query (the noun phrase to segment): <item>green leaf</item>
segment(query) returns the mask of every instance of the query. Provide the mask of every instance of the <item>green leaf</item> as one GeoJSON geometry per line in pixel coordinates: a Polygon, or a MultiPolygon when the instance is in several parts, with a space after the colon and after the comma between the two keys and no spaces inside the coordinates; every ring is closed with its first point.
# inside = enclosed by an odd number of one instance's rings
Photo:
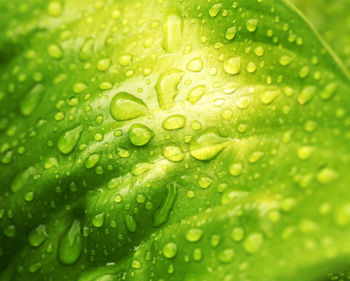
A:
{"type": "Polygon", "coordinates": [[[292,0],[295,4],[311,21],[330,45],[340,56],[343,60],[345,65],[349,68],[350,66],[350,19],[349,11],[350,7],[350,2],[346,0],[337,0],[333,1],[319,0],[310,0],[306,1],[296,0],[292,0]]]}
{"type": "Polygon", "coordinates": [[[1,1],[0,9],[5,12],[0,21],[2,33],[0,37],[0,161],[0,280],[73,280],[84,281],[139,280],[324,280],[330,274],[347,268],[350,251],[349,131],[350,76],[345,67],[289,2],[278,0],[205,1],[146,0],[136,1],[1,1]]]}

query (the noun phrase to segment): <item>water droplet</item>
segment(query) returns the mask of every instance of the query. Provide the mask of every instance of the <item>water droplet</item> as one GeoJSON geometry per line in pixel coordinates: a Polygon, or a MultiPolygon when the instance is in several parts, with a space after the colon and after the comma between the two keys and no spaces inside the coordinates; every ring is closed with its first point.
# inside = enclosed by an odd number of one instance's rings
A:
{"type": "Polygon", "coordinates": [[[138,163],[132,168],[131,173],[132,175],[137,176],[141,175],[152,169],[154,166],[153,164],[149,163],[138,163]]]}
{"type": "Polygon", "coordinates": [[[185,126],[186,118],[182,115],[171,115],[164,120],[162,124],[163,129],[170,130],[175,130],[183,128],[185,126]]]}
{"type": "Polygon", "coordinates": [[[159,105],[161,109],[166,110],[168,110],[175,106],[175,97],[177,96],[178,92],[177,88],[179,83],[181,82],[183,76],[183,72],[181,70],[177,69],[171,69],[164,72],[160,75],[156,85],[155,88],[157,93],[159,105]]]}
{"type": "Polygon", "coordinates": [[[104,222],[105,216],[104,212],[101,213],[96,215],[92,218],[92,225],[98,228],[103,226],[104,222]]]}
{"type": "Polygon", "coordinates": [[[303,89],[298,96],[298,101],[300,105],[304,105],[311,101],[315,94],[316,90],[317,89],[313,86],[308,86],[303,89]]]}
{"type": "Polygon", "coordinates": [[[85,160],[84,164],[87,169],[91,169],[92,168],[97,164],[101,157],[101,155],[97,153],[95,153],[91,155],[85,160]]]}
{"type": "Polygon", "coordinates": [[[21,99],[20,104],[20,108],[21,112],[24,116],[28,116],[33,113],[33,112],[36,108],[41,100],[44,89],[44,86],[41,84],[39,84],[35,86],[21,99]]]}
{"type": "Polygon", "coordinates": [[[275,90],[271,91],[267,91],[262,94],[260,99],[263,104],[267,105],[271,103],[279,96],[280,92],[279,90],[275,90]]]}
{"type": "Polygon", "coordinates": [[[299,158],[299,159],[304,160],[308,159],[311,155],[313,153],[314,149],[312,146],[303,146],[298,149],[297,154],[299,158]]]}
{"type": "Polygon", "coordinates": [[[188,62],[187,67],[186,67],[189,71],[196,72],[200,72],[203,68],[203,63],[202,59],[198,57],[199,58],[194,58],[188,62]]]}
{"type": "Polygon", "coordinates": [[[61,59],[62,59],[63,55],[63,51],[61,47],[57,44],[50,44],[47,50],[49,55],[53,58],[58,60],[61,59]]]}
{"type": "Polygon", "coordinates": [[[194,104],[203,96],[207,89],[205,85],[199,85],[190,90],[187,96],[187,100],[193,104],[194,104]]]}
{"type": "Polygon", "coordinates": [[[137,228],[137,225],[135,220],[133,216],[131,215],[126,214],[124,217],[124,221],[126,226],[128,230],[128,231],[133,233],[136,232],[137,228]]]}
{"type": "Polygon", "coordinates": [[[220,252],[218,256],[219,261],[221,261],[223,263],[230,263],[233,259],[235,255],[235,253],[234,249],[230,248],[229,248],[227,249],[226,249],[220,252]]]}
{"type": "Polygon", "coordinates": [[[233,40],[235,37],[237,33],[237,28],[234,26],[230,27],[226,30],[226,31],[225,35],[226,39],[231,40],[233,40]]]}
{"type": "Polygon", "coordinates": [[[226,60],[225,59],[224,65],[224,69],[228,74],[235,75],[239,74],[241,71],[241,58],[239,57],[232,57],[226,60]]]}
{"type": "Polygon", "coordinates": [[[112,189],[116,188],[122,184],[123,182],[123,177],[115,177],[117,178],[113,178],[108,181],[107,186],[108,189],[112,189]]]}
{"type": "Polygon", "coordinates": [[[322,100],[326,101],[332,98],[336,91],[338,86],[337,83],[331,83],[327,85],[321,93],[320,95],[322,100]]]}
{"type": "Polygon", "coordinates": [[[113,118],[119,121],[124,121],[136,118],[146,114],[148,112],[148,108],[146,104],[140,99],[128,93],[124,92],[120,92],[115,95],[111,100],[110,111],[113,118]]]}
{"type": "Polygon", "coordinates": [[[83,129],[83,125],[80,125],[70,130],[63,132],[59,137],[57,142],[57,146],[60,152],[66,155],[72,152],[77,144],[80,138],[83,129]]]}
{"type": "Polygon", "coordinates": [[[18,174],[17,175],[14,179],[11,184],[11,188],[13,192],[17,192],[18,191],[28,184],[34,177],[35,173],[35,169],[34,167],[30,167],[18,174]]]}
{"type": "Polygon", "coordinates": [[[209,10],[209,12],[208,10],[210,16],[212,17],[216,17],[220,12],[223,6],[221,3],[217,3],[213,5],[209,10]]]}
{"type": "Polygon", "coordinates": [[[207,176],[203,176],[201,177],[200,177],[199,181],[199,185],[202,189],[206,189],[207,188],[211,185],[212,181],[213,181],[212,178],[211,178],[207,176]]]}
{"type": "Polygon", "coordinates": [[[196,242],[200,240],[203,234],[203,231],[201,229],[197,228],[192,228],[187,231],[185,236],[187,241],[192,242],[196,242]]]}
{"type": "Polygon", "coordinates": [[[165,15],[163,22],[163,33],[164,31],[163,48],[167,51],[165,52],[172,53],[178,51],[182,44],[183,30],[183,21],[180,14],[179,10],[175,7],[174,7],[170,9],[169,9],[165,15]]]}
{"type": "Polygon", "coordinates": [[[62,11],[62,5],[60,1],[50,1],[48,5],[47,10],[48,14],[53,17],[56,17],[60,15],[62,11]]]}
{"type": "Polygon", "coordinates": [[[258,20],[256,19],[249,19],[246,24],[246,27],[249,32],[255,32],[257,28],[258,24],[258,20]]]}
{"type": "Polygon", "coordinates": [[[196,261],[200,261],[202,258],[202,250],[199,248],[195,248],[193,251],[193,259],[196,261]]]}
{"type": "Polygon", "coordinates": [[[46,231],[46,227],[44,224],[40,224],[34,229],[30,232],[28,238],[30,245],[34,247],[38,247],[47,239],[48,235],[46,231]]]}
{"type": "Polygon", "coordinates": [[[81,254],[82,248],[82,240],[81,225],[79,221],[78,220],[74,220],[72,224],[68,230],[61,238],[59,242],[58,249],[58,258],[61,263],[66,264],[73,264],[77,261],[81,254]]]}
{"type": "Polygon", "coordinates": [[[219,245],[221,240],[221,236],[217,234],[215,234],[211,236],[210,241],[210,245],[214,248],[215,248],[219,245]]]}
{"type": "Polygon", "coordinates": [[[153,216],[153,222],[152,226],[157,227],[161,225],[167,221],[171,210],[172,209],[176,199],[177,195],[177,186],[175,183],[171,183],[167,185],[167,194],[165,198],[163,200],[158,210],[156,210],[153,216]]]}
{"type": "Polygon", "coordinates": [[[286,66],[290,64],[293,60],[293,57],[285,55],[283,56],[282,56],[279,58],[279,62],[282,66],[286,66]]]}
{"type": "Polygon", "coordinates": [[[166,244],[163,248],[163,254],[166,258],[170,259],[175,257],[177,253],[177,245],[174,243],[173,242],[166,244]]]}
{"type": "Polygon", "coordinates": [[[10,238],[10,237],[14,237],[16,234],[16,229],[15,225],[10,225],[6,227],[3,231],[4,235],[10,238]]]}
{"type": "Polygon", "coordinates": [[[243,228],[239,227],[235,227],[231,232],[231,237],[234,241],[238,242],[242,240],[244,237],[244,233],[245,235],[243,228]]]}
{"type": "Polygon", "coordinates": [[[243,166],[241,162],[234,162],[236,163],[232,163],[229,168],[229,172],[232,176],[236,176],[236,177],[241,175],[243,172],[243,166]]]}
{"type": "Polygon", "coordinates": [[[174,144],[169,144],[162,147],[162,153],[164,157],[168,160],[172,162],[179,162],[183,160],[184,158],[184,153],[180,147],[178,145],[174,144]]]}
{"type": "Polygon", "coordinates": [[[252,155],[251,153],[248,159],[249,163],[253,164],[257,162],[264,156],[264,152],[260,151],[255,151],[257,152],[253,152],[252,155]]]}
{"type": "Polygon", "coordinates": [[[243,246],[246,252],[250,254],[253,254],[259,251],[262,246],[264,239],[262,234],[260,233],[255,232],[248,235],[244,241],[243,246]]]}
{"type": "Polygon", "coordinates": [[[215,129],[208,129],[204,131],[193,137],[190,143],[190,152],[191,156],[198,160],[210,160],[217,156],[225,147],[229,144],[227,140],[221,137],[217,134],[215,129]]]}
{"type": "Polygon", "coordinates": [[[347,203],[338,208],[338,209],[335,213],[335,219],[337,224],[341,226],[346,226],[350,224],[350,204],[348,203],[347,203]]]}
{"type": "Polygon", "coordinates": [[[133,124],[129,129],[128,136],[129,134],[129,139],[132,144],[136,146],[143,146],[149,143],[152,138],[154,135],[153,131],[146,126],[142,124],[133,124]]]}
{"type": "Polygon", "coordinates": [[[87,38],[83,44],[79,52],[79,58],[83,61],[87,61],[91,59],[93,55],[93,52],[94,42],[92,38],[87,38]]]}
{"type": "Polygon", "coordinates": [[[111,60],[107,58],[103,59],[98,60],[97,65],[96,67],[98,71],[104,72],[104,71],[108,70],[109,66],[110,68],[111,60]]]}
{"type": "Polygon", "coordinates": [[[130,54],[126,54],[122,55],[119,59],[119,63],[123,66],[127,66],[132,64],[132,62],[133,56],[130,54]]]}
{"type": "Polygon", "coordinates": [[[338,173],[334,170],[330,168],[323,168],[317,173],[316,177],[317,181],[321,183],[322,184],[328,184],[337,179],[338,177],[338,173]]]}

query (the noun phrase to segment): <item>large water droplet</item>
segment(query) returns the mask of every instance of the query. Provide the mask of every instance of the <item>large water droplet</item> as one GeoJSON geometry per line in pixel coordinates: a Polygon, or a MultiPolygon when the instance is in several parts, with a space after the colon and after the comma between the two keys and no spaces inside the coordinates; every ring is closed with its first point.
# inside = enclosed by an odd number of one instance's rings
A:
{"type": "Polygon", "coordinates": [[[175,7],[169,9],[166,14],[164,18],[163,25],[164,38],[163,41],[163,47],[166,51],[170,53],[178,51],[181,46],[182,42],[183,32],[183,21],[180,14],[179,10],[175,7]]]}
{"type": "Polygon", "coordinates": [[[92,168],[97,164],[101,157],[101,155],[97,153],[95,153],[91,155],[85,160],[84,164],[87,169],[91,169],[92,168]]]}
{"type": "Polygon", "coordinates": [[[142,124],[133,124],[129,129],[128,135],[131,143],[136,146],[143,146],[147,144],[151,139],[154,135],[153,131],[146,126],[142,124]]]}
{"type": "Polygon", "coordinates": [[[103,211],[102,213],[95,215],[92,219],[92,225],[99,228],[100,227],[102,227],[104,223],[105,215],[103,211]]]}
{"type": "Polygon", "coordinates": [[[155,88],[157,92],[158,99],[159,105],[161,109],[166,110],[171,109],[175,104],[175,98],[178,93],[177,89],[178,85],[181,81],[183,76],[183,72],[181,70],[177,69],[171,69],[164,72],[160,75],[156,85],[155,88]]]}
{"type": "Polygon", "coordinates": [[[190,152],[191,156],[198,160],[210,160],[217,156],[221,150],[225,148],[229,144],[228,140],[221,137],[217,134],[215,129],[208,129],[195,136],[194,136],[190,143],[190,152]]]}
{"type": "Polygon", "coordinates": [[[197,228],[192,228],[187,231],[185,236],[187,241],[192,242],[196,242],[200,240],[203,234],[203,231],[201,229],[197,228]]]}
{"type": "Polygon", "coordinates": [[[259,251],[263,243],[264,239],[262,234],[257,232],[256,233],[252,233],[246,237],[246,238],[244,241],[243,246],[246,252],[252,254],[253,254],[259,251]]]}
{"type": "Polygon", "coordinates": [[[68,231],[62,236],[59,242],[58,249],[58,258],[61,263],[66,264],[73,264],[77,261],[81,254],[82,248],[82,240],[81,225],[79,221],[78,220],[74,220],[68,231]]]}
{"type": "Polygon", "coordinates": [[[142,116],[148,112],[148,108],[146,104],[140,99],[128,93],[124,92],[120,92],[113,97],[111,101],[110,110],[112,117],[119,121],[124,121],[136,118],[142,116]]]}
{"type": "Polygon", "coordinates": [[[172,209],[176,199],[177,195],[177,187],[175,183],[170,183],[167,187],[167,194],[163,201],[162,201],[161,205],[158,210],[156,210],[153,216],[153,226],[157,227],[161,225],[167,221],[171,210],[172,209]]]}
{"type": "Polygon", "coordinates": [[[211,7],[210,7],[208,12],[211,17],[216,17],[220,12],[223,6],[221,3],[217,3],[215,4],[211,7]]]}
{"type": "Polygon", "coordinates": [[[70,130],[63,132],[59,137],[57,142],[57,146],[60,152],[66,155],[72,152],[77,144],[80,138],[83,129],[83,125],[80,125],[70,130]]]}

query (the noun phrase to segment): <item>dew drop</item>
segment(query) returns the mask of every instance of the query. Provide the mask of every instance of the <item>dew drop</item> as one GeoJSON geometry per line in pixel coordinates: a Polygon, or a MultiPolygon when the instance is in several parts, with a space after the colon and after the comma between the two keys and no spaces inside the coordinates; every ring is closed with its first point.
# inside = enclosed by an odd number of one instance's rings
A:
{"type": "Polygon", "coordinates": [[[63,55],[63,51],[61,47],[57,44],[50,44],[47,50],[49,55],[53,58],[58,60],[61,59],[62,59],[63,55]]]}
{"type": "Polygon", "coordinates": [[[221,3],[217,3],[213,5],[209,10],[209,12],[208,10],[210,16],[212,17],[216,17],[220,12],[223,6],[221,3]]]}
{"type": "Polygon", "coordinates": [[[175,183],[171,183],[167,185],[167,193],[160,206],[155,212],[153,216],[153,221],[152,226],[157,227],[163,224],[168,220],[170,212],[172,209],[174,205],[177,195],[177,186],[175,183]]]}
{"type": "Polygon", "coordinates": [[[80,125],[70,130],[64,132],[58,137],[57,146],[60,152],[66,155],[72,152],[76,146],[79,140],[83,129],[83,125],[80,125]]]}
{"type": "Polygon", "coordinates": [[[215,157],[229,144],[227,140],[217,135],[216,130],[214,129],[208,129],[204,131],[193,137],[190,143],[190,152],[191,156],[198,160],[204,161],[213,159],[215,157]]]}
{"type": "Polygon", "coordinates": [[[34,112],[34,111],[37,107],[42,97],[42,95],[44,91],[44,86],[41,84],[39,84],[35,86],[21,99],[20,104],[20,108],[21,112],[24,116],[28,116],[34,112]]]}
{"type": "Polygon", "coordinates": [[[129,129],[128,135],[131,143],[136,146],[143,146],[149,143],[152,138],[154,135],[153,131],[149,128],[146,126],[142,124],[133,124],[129,129]]]}
{"type": "Polygon", "coordinates": [[[199,85],[190,90],[187,96],[187,100],[191,103],[194,104],[203,96],[207,89],[205,85],[199,85]]]}
{"type": "Polygon", "coordinates": [[[73,264],[77,261],[81,254],[82,248],[82,240],[81,225],[79,221],[78,220],[74,220],[72,224],[68,230],[61,238],[59,242],[58,249],[58,258],[61,263],[66,264],[73,264]]]}
{"type": "Polygon", "coordinates": [[[224,62],[224,69],[228,74],[235,75],[239,74],[241,71],[241,58],[239,57],[232,57],[228,59],[224,62]]]}
{"type": "Polygon", "coordinates": [[[177,245],[174,243],[173,242],[166,244],[163,248],[163,254],[166,258],[170,259],[175,257],[177,253],[177,245]]]}
{"type": "Polygon", "coordinates": [[[17,175],[14,179],[11,184],[11,189],[13,192],[17,192],[18,191],[28,184],[34,177],[36,171],[34,167],[30,167],[25,170],[17,175]]]}
{"type": "Polygon", "coordinates": [[[93,153],[95,154],[91,154],[85,161],[84,164],[87,169],[91,169],[92,168],[97,164],[101,157],[101,155],[97,153],[93,153]]]}
{"type": "Polygon", "coordinates": [[[255,232],[257,233],[252,233],[248,235],[244,241],[243,246],[246,252],[250,254],[252,254],[257,253],[260,249],[263,243],[264,239],[262,234],[255,232]]]}
{"type": "Polygon", "coordinates": [[[34,247],[38,247],[46,240],[48,236],[46,231],[46,227],[44,224],[40,224],[34,229],[30,232],[28,238],[30,245],[34,247]]]}
{"type": "Polygon", "coordinates": [[[120,92],[115,95],[111,100],[110,111],[113,118],[119,121],[124,121],[136,118],[146,114],[148,112],[148,108],[146,104],[140,99],[128,93],[124,92],[120,92]]]}
{"type": "Polygon", "coordinates": [[[194,72],[200,72],[203,68],[203,63],[202,59],[198,57],[199,58],[194,58],[188,62],[187,67],[186,65],[187,70],[194,72]]]}
{"type": "Polygon", "coordinates": [[[170,130],[175,130],[183,128],[185,126],[186,118],[182,115],[173,115],[168,117],[163,121],[162,125],[163,129],[170,130]]]}
{"type": "Polygon", "coordinates": [[[155,88],[157,93],[159,105],[161,109],[166,110],[168,110],[174,107],[175,103],[175,97],[177,96],[178,92],[177,88],[179,83],[181,82],[183,76],[183,72],[181,70],[177,69],[171,69],[164,72],[160,75],[156,85],[155,88]]]}
{"type": "Polygon", "coordinates": [[[311,101],[315,94],[316,90],[317,89],[313,86],[308,86],[303,89],[298,96],[298,102],[300,105],[304,105],[311,101]]]}
{"type": "Polygon", "coordinates": [[[279,96],[280,92],[279,90],[275,90],[271,91],[267,91],[262,94],[260,98],[261,102],[266,105],[270,104],[279,96]]]}
{"type": "Polygon", "coordinates": [[[163,33],[164,31],[163,48],[164,48],[166,52],[171,53],[178,51],[182,44],[183,30],[183,21],[180,14],[179,10],[177,8],[173,7],[173,8],[169,9],[166,14],[163,21],[163,33]]]}
{"type": "Polygon", "coordinates": [[[87,61],[91,59],[93,55],[93,52],[94,42],[92,38],[87,38],[83,44],[79,52],[79,58],[83,61],[87,61]]]}
{"type": "Polygon", "coordinates": [[[226,30],[225,36],[227,40],[233,40],[236,36],[237,32],[237,28],[234,26],[230,27],[226,30]]]}
{"type": "Polygon", "coordinates": [[[203,234],[203,231],[201,229],[197,228],[191,228],[193,229],[189,229],[186,233],[185,237],[187,241],[192,242],[196,242],[200,240],[203,234]]]}
{"type": "Polygon", "coordinates": [[[104,223],[105,215],[103,211],[102,213],[95,215],[92,219],[92,225],[98,228],[102,227],[104,223]]]}
{"type": "Polygon", "coordinates": [[[179,162],[183,160],[184,158],[184,153],[180,147],[178,145],[174,144],[169,144],[162,147],[162,155],[168,160],[172,162],[179,162]]]}
{"type": "Polygon", "coordinates": [[[128,229],[128,231],[132,233],[136,232],[137,228],[137,224],[133,216],[131,215],[126,214],[124,217],[124,221],[127,229],[128,229]]]}

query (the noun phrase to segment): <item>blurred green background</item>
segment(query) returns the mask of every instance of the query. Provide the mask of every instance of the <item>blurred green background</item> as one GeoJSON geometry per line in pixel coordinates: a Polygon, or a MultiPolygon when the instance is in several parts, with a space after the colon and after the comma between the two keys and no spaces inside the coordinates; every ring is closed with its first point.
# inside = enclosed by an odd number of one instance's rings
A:
{"type": "Polygon", "coordinates": [[[297,6],[312,23],[320,33],[321,35],[333,49],[348,68],[350,68],[350,0],[289,0],[297,6]]]}

